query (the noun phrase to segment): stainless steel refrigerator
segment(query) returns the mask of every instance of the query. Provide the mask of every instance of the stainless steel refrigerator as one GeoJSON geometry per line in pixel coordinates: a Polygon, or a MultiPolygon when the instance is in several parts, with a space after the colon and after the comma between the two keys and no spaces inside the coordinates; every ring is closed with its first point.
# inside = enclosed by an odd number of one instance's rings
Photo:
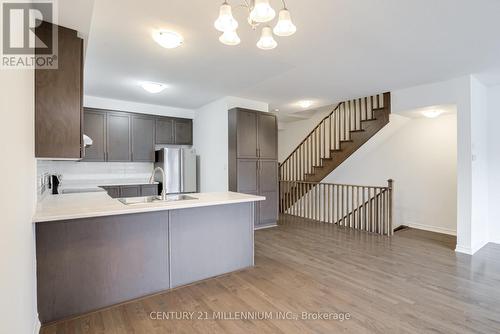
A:
{"type": "MultiPolygon", "coordinates": [[[[162,184],[162,187],[166,186],[166,194],[193,193],[197,192],[197,164],[196,153],[194,149],[186,148],[163,148],[156,151],[155,157],[155,167],[161,167],[165,172],[166,176],[165,185],[162,184]]],[[[162,182],[161,173],[156,173],[155,177],[155,181],[162,182]]]]}

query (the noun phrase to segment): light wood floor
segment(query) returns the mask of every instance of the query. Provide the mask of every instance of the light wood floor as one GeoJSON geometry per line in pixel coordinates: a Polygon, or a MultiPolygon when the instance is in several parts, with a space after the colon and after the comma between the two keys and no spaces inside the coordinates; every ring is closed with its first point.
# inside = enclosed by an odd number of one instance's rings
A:
{"type": "MultiPolygon", "coordinates": [[[[41,333],[308,333],[500,333],[500,245],[489,244],[472,257],[454,253],[455,237],[410,229],[397,232],[393,238],[389,238],[291,218],[283,218],[278,228],[256,231],[256,266],[252,268],[74,319],[44,327],[41,333]],[[208,312],[209,317],[215,312],[292,312],[287,315],[305,312],[342,312],[351,314],[348,320],[150,320],[150,312],[208,312]]],[[[228,317],[236,314],[223,313],[228,317]]]]}

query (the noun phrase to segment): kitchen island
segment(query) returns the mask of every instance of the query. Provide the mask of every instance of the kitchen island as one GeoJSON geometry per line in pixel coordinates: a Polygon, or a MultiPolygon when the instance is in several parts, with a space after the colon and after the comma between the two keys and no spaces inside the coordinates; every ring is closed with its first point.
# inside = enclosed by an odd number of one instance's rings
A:
{"type": "Polygon", "coordinates": [[[253,266],[254,251],[253,236],[255,202],[264,200],[263,197],[227,192],[189,194],[196,199],[126,205],[104,193],[90,193],[47,196],[39,202],[34,219],[36,226],[36,235],[38,308],[40,320],[45,323],[88,312],[129,300],[149,295],[218,275],[253,266]]]}

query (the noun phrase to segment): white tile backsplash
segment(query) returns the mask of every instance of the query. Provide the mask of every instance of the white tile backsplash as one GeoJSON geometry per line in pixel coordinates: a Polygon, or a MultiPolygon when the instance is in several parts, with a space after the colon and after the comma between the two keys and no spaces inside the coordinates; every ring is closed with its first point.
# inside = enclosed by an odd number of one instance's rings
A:
{"type": "Polygon", "coordinates": [[[124,182],[131,179],[147,181],[153,169],[153,163],[146,163],[128,162],[124,163],[110,162],[89,162],[67,161],[57,161],[37,160],[37,178],[39,186],[44,174],[61,174],[63,182],[68,181],[72,182],[77,181],[100,180],[119,180],[123,179],[124,182]]]}

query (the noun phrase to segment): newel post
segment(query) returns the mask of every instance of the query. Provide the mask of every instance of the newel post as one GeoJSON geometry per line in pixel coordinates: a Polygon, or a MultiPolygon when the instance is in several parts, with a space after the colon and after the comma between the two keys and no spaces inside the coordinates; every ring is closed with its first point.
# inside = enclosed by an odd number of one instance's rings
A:
{"type": "Polygon", "coordinates": [[[388,181],[389,202],[389,206],[388,225],[389,223],[388,235],[392,236],[394,231],[393,228],[393,207],[394,209],[393,200],[393,194],[394,184],[394,180],[390,179],[388,181]]]}

